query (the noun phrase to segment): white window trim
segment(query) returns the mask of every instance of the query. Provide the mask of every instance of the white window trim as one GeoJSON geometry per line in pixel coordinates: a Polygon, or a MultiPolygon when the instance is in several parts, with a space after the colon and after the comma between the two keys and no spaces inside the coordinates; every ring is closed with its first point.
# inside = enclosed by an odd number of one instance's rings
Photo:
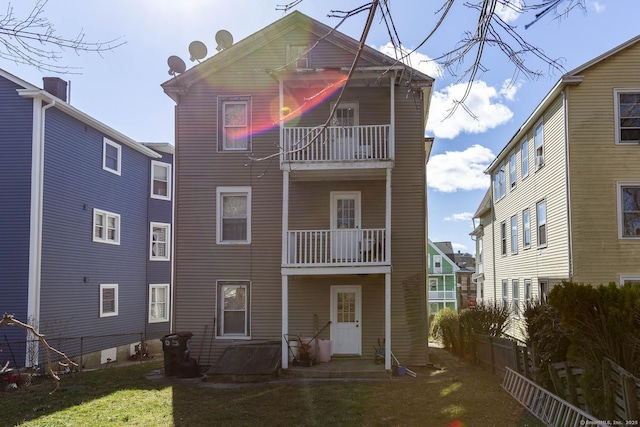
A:
{"type": "Polygon", "coordinates": [[[100,317],[112,317],[118,315],[119,300],[118,293],[119,295],[118,288],[118,284],[100,284],[100,296],[99,301],[100,305],[99,307],[100,313],[100,317]],[[104,290],[107,289],[115,289],[114,296],[115,302],[114,300],[115,311],[107,313],[103,312],[103,304],[104,290]]]}
{"type": "Polygon", "coordinates": [[[521,141],[520,146],[521,173],[521,177],[522,179],[526,178],[529,174],[529,148],[528,150],[529,144],[526,138],[521,141]],[[525,171],[525,163],[526,165],[526,174],[525,171]],[[526,150],[522,149],[526,146],[526,150]]]}
{"type": "Polygon", "coordinates": [[[502,221],[500,224],[500,250],[501,256],[507,256],[508,252],[507,245],[508,240],[507,237],[507,232],[506,221],[502,221]]]}
{"type": "Polygon", "coordinates": [[[116,245],[120,245],[121,231],[121,219],[120,215],[110,212],[94,208],[93,210],[92,223],[92,241],[95,242],[116,245]],[[109,240],[107,237],[108,233],[106,231],[104,234],[105,238],[100,238],[95,235],[96,218],[99,214],[105,217],[105,227],[108,222],[108,218],[112,217],[116,218],[116,240],[109,240]]]}
{"type": "Polygon", "coordinates": [[[523,233],[523,250],[525,249],[529,249],[531,246],[531,213],[529,208],[527,208],[522,211],[523,233]],[[528,244],[527,243],[526,245],[525,238],[527,227],[525,227],[525,224],[529,225],[528,226],[528,232],[529,230],[528,239],[529,239],[528,244]],[[525,222],[525,211],[528,215],[528,222],[525,222]]]}
{"type": "Polygon", "coordinates": [[[615,138],[615,144],[623,146],[634,145],[638,145],[638,141],[630,142],[621,142],[620,121],[619,96],[619,94],[624,93],[635,93],[640,94],[640,88],[614,88],[614,116],[615,138]]]}
{"type": "Polygon", "coordinates": [[[148,323],[154,323],[169,322],[169,284],[150,284],[149,287],[148,313],[148,323]],[[152,316],[152,308],[153,300],[152,302],[153,293],[154,289],[160,289],[164,290],[165,298],[165,317],[160,317],[152,316]]]}
{"type": "Polygon", "coordinates": [[[107,171],[119,176],[121,175],[122,148],[120,144],[114,143],[116,142],[110,140],[105,137],[103,140],[103,170],[107,171]],[[109,168],[106,164],[106,160],[107,156],[106,155],[107,146],[113,147],[117,149],[117,170],[109,168]]]}
{"type": "Polygon", "coordinates": [[[524,296],[525,302],[526,304],[531,303],[533,297],[532,296],[532,280],[530,279],[524,279],[524,296]]]}
{"type": "Polygon", "coordinates": [[[217,187],[216,192],[216,243],[226,245],[246,245],[251,243],[251,197],[252,189],[248,186],[244,186],[240,187],[217,187]],[[246,240],[238,241],[222,241],[222,196],[227,195],[235,195],[246,195],[247,199],[247,233],[246,240]]]}
{"type": "Polygon", "coordinates": [[[220,328],[216,328],[215,334],[217,339],[247,340],[251,340],[251,305],[253,299],[251,293],[251,281],[247,280],[216,280],[216,297],[217,303],[216,312],[219,317],[218,321],[220,328]],[[241,283],[246,287],[245,300],[245,335],[237,334],[222,334],[221,332],[224,327],[223,310],[221,306],[223,302],[221,295],[221,287],[225,284],[230,284],[233,283],[241,283]],[[246,298],[248,298],[248,303],[246,299],[246,298]]]}
{"type": "Polygon", "coordinates": [[[506,309],[509,303],[508,294],[508,288],[509,282],[508,284],[508,279],[502,279],[501,283],[502,287],[502,302],[506,309]]]}
{"type": "Polygon", "coordinates": [[[518,279],[512,279],[512,316],[517,319],[521,318],[520,317],[520,288],[518,279]]]}
{"type": "Polygon", "coordinates": [[[543,167],[545,163],[546,153],[544,135],[544,123],[542,119],[535,124],[533,128],[534,162],[534,168],[536,172],[543,167]],[[536,141],[535,136],[537,128],[540,128],[541,132],[540,137],[541,138],[542,156],[539,156],[537,152],[536,141]]]}
{"type": "Polygon", "coordinates": [[[640,275],[620,275],[620,278],[619,285],[622,286],[624,285],[626,281],[639,282],[640,282],[640,275]]]}
{"type": "Polygon", "coordinates": [[[518,252],[518,232],[517,215],[513,215],[510,219],[510,230],[511,254],[517,254],[518,252]],[[514,224],[513,222],[515,218],[515,234],[514,231],[514,224]]]}
{"type": "Polygon", "coordinates": [[[152,160],[151,165],[151,174],[150,197],[154,199],[167,200],[171,200],[172,190],[172,177],[171,164],[163,162],[152,160]],[[155,170],[155,166],[165,167],[167,170],[167,196],[159,195],[154,193],[154,184],[155,178],[154,174],[155,170]]]}
{"type": "Polygon", "coordinates": [[[548,227],[548,209],[546,199],[540,199],[536,204],[536,240],[537,248],[546,248],[548,245],[549,236],[548,227]],[[545,219],[544,223],[545,229],[545,241],[542,245],[540,242],[540,226],[541,224],[539,220],[538,207],[543,202],[545,206],[545,219]]]}
{"type": "Polygon", "coordinates": [[[616,193],[617,201],[617,208],[618,212],[617,216],[618,220],[618,238],[622,240],[636,240],[640,239],[640,235],[638,236],[624,236],[624,214],[622,198],[622,187],[640,187],[640,181],[618,181],[616,184],[617,195],[616,193]]]}
{"type": "Polygon", "coordinates": [[[217,152],[224,153],[244,153],[252,151],[252,101],[252,97],[249,95],[231,95],[229,96],[218,96],[217,101],[217,107],[219,110],[217,120],[218,129],[217,136],[218,141],[217,146],[217,152]],[[231,148],[225,147],[224,133],[226,126],[224,116],[225,103],[245,104],[247,109],[247,121],[246,125],[247,133],[247,148],[231,148]]]}
{"type": "Polygon", "coordinates": [[[149,261],[170,261],[171,257],[171,245],[170,247],[171,239],[171,225],[167,223],[153,222],[150,223],[149,246],[149,261]],[[154,227],[161,228],[165,228],[166,230],[165,234],[166,238],[165,244],[166,246],[166,256],[153,256],[153,231],[154,227]]]}
{"type": "Polygon", "coordinates": [[[442,256],[440,255],[434,255],[433,258],[434,264],[433,271],[434,269],[434,274],[442,274],[443,272],[443,265],[442,256]]]}
{"type": "Polygon", "coordinates": [[[515,189],[517,184],[517,158],[516,151],[514,148],[514,151],[510,154],[509,159],[509,183],[510,191],[515,189]]]}

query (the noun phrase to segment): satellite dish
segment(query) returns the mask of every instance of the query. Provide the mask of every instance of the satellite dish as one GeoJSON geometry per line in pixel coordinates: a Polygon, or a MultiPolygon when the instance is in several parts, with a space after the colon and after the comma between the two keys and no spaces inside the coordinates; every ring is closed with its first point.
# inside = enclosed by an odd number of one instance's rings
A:
{"type": "Polygon", "coordinates": [[[207,49],[204,43],[197,41],[192,41],[189,46],[189,52],[191,56],[190,59],[191,61],[200,60],[204,58],[207,54],[207,49]]]}
{"type": "Polygon", "coordinates": [[[180,74],[186,71],[186,65],[182,59],[177,56],[173,55],[168,58],[167,63],[169,67],[169,69],[168,73],[171,75],[175,76],[176,74],[180,74]]]}
{"type": "Polygon", "coordinates": [[[221,30],[216,33],[215,39],[218,44],[219,45],[215,48],[219,51],[223,50],[229,47],[233,44],[233,37],[230,32],[229,32],[225,30],[221,30]]]}

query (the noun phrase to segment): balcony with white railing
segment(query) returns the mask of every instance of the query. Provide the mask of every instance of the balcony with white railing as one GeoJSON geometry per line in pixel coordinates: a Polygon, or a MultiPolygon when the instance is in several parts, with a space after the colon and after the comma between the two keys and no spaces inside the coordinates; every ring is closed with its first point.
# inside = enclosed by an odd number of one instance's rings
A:
{"type": "Polygon", "coordinates": [[[359,163],[361,168],[365,162],[368,167],[389,167],[385,164],[381,165],[380,162],[388,162],[392,160],[392,148],[390,144],[390,125],[367,125],[363,126],[351,126],[283,127],[283,145],[282,164],[304,164],[308,166],[319,165],[325,165],[333,162],[350,164],[359,163]]]}
{"type": "Polygon", "coordinates": [[[286,254],[284,262],[284,267],[338,267],[379,266],[388,264],[385,243],[386,229],[340,229],[336,230],[288,230],[286,254]]]}
{"type": "Polygon", "coordinates": [[[452,301],[456,300],[456,291],[452,290],[440,290],[436,291],[429,291],[429,301],[436,301],[434,300],[443,301],[452,301]]]}

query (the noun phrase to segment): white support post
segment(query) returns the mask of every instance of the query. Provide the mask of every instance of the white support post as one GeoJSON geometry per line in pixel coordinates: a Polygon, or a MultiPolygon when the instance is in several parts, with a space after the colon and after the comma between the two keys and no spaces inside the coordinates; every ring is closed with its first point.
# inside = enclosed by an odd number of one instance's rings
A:
{"type": "MultiPolygon", "coordinates": [[[[283,171],[283,187],[282,222],[282,250],[281,255],[282,259],[281,264],[283,267],[288,261],[288,217],[289,195],[289,171],[283,171]]],[[[282,275],[281,305],[282,315],[282,354],[281,365],[282,369],[288,369],[288,345],[284,338],[285,334],[288,334],[288,276],[283,274],[282,275]]]]}
{"type": "Polygon", "coordinates": [[[386,273],[385,276],[385,369],[390,372],[391,369],[391,302],[391,273],[386,273]]]}
{"type": "Polygon", "coordinates": [[[281,300],[282,308],[282,352],[281,365],[282,369],[288,369],[289,357],[289,353],[288,344],[284,338],[285,334],[288,334],[288,276],[282,274],[282,302],[281,300]]]}
{"type": "Polygon", "coordinates": [[[390,119],[389,142],[389,155],[390,159],[395,160],[395,73],[393,73],[390,79],[390,119]]]}

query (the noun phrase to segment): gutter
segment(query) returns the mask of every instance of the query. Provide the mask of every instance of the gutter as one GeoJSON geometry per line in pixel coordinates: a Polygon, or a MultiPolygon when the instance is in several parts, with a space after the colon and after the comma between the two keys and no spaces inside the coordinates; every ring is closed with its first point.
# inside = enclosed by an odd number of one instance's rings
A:
{"type": "Polygon", "coordinates": [[[565,120],[564,127],[564,133],[565,165],[565,178],[566,198],[566,202],[568,242],[567,254],[568,256],[568,273],[569,281],[573,281],[572,243],[571,207],[570,199],[571,197],[570,190],[569,157],[568,124],[568,105],[567,92],[563,90],[563,98],[564,120],[565,120]]]}

